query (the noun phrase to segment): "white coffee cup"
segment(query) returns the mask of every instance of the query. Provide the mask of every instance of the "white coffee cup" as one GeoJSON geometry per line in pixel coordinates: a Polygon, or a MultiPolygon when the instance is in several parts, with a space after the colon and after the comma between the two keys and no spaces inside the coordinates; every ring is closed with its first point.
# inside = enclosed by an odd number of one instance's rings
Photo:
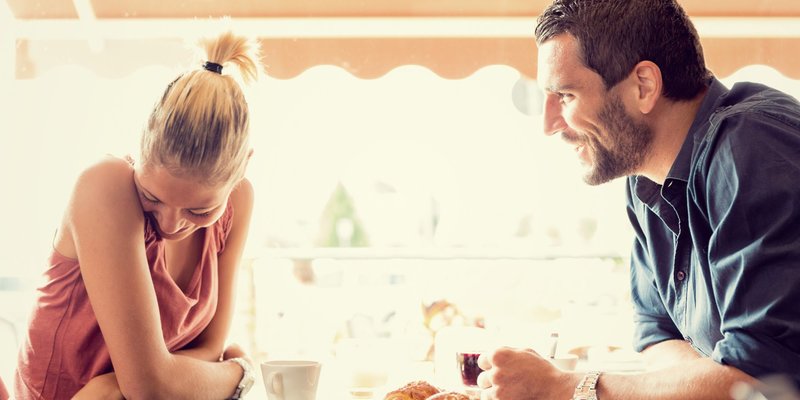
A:
{"type": "Polygon", "coordinates": [[[575,371],[579,358],[577,355],[571,354],[564,354],[562,355],[558,355],[553,358],[547,358],[551,363],[560,369],[566,371],[575,371]]]}
{"type": "Polygon", "coordinates": [[[321,367],[321,363],[314,361],[286,360],[277,360],[273,361],[266,361],[261,363],[261,368],[264,384],[267,394],[268,400],[315,400],[321,367]]]}

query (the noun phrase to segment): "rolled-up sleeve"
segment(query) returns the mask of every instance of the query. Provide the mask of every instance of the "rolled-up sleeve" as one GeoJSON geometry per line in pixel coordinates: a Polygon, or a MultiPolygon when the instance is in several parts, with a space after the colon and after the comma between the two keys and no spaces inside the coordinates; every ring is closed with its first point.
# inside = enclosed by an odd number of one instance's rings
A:
{"type": "Polygon", "coordinates": [[[642,267],[638,262],[632,260],[631,272],[632,298],[634,309],[634,327],[633,348],[637,351],[641,351],[654,344],[671,339],[680,339],[682,336],[665,309],[663,303],[653,285],[653,281],[647,269],[642,267]]]}
{"type": "Polygon", "coordinates": [[[634,330],[633,347],[636,351],[641,351],[654,344],[667,340],[681,338],[681,334],[668,313],[656,285],[653,262],[648,253],[647,239],[642,230],[637,214],[644,211],[644,206],[633,198],[630,181],[627,187],[628,204],[627,209],[628,216],[635,233],[635,240],[632,247],[630,271],[631,283],[631,297],[633,305],[634,330]]]}
{"type": "Polygon", "coordinates": [[[708,176],[715,176],[715,183],[707,193],[709,218],[713,233],[709,242],[708,256],[714,291],[720,313],[722,338],[715,347],[711,357],[720,363],[733,366],[755,377],[779,372],[789,375],[800,384],[800,137],[800,126],[787,125],[787,120],[778,116],[757,113],[746,118],[734,114],[721,121],[730,129],[743,134],[729,136],[718,142],[718,155],[708,166],[708,176]]]}

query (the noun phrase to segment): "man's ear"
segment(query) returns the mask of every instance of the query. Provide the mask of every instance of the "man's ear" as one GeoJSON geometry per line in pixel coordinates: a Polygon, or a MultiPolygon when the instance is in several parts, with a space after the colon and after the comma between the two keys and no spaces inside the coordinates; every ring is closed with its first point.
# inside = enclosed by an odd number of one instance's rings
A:
{"type": "Polygon", "coordinates": [[[662,94],[663,84],[660,68],[654,63],[650,61],[642,61],[634,66],[630,76],[637,90],[636,104],[639,111],[644,114],[648,114],[652,111],[662,94]]]}

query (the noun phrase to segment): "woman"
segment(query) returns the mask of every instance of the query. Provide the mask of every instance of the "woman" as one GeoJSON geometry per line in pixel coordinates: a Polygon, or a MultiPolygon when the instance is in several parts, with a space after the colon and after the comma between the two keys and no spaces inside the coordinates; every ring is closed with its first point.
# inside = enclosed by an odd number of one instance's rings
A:
{"type": "Polygon", "coordinates": [[[248,107],[238,83],[221,70],[235,65],[247,82],[258,75],[253,44],[229,33],[203,43],[208,61],[202,67],[181,75],[169,85],[149,117],[137,159],[107,158],[87,168],[78,178],[54,242],[54,247],[28,328],[28,334],[20,354],[14,388],[18,399],[119,398],[135,399],[180,398],[203,399],[239,398],[252,384],[251,364],[238,347],[224,348],[232,317],[236,271],[247,235],[253,200],[252,186],[244,177],[246,164],[252,152],[248,143],[248,107]]]}

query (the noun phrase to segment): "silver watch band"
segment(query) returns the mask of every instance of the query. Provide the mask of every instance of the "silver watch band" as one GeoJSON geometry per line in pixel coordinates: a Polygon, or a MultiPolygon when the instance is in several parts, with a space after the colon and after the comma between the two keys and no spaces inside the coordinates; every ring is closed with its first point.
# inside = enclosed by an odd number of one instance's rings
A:
{"type": "Polygon", "coordinates": [[[238,364],[242,368],[243,372],[242,377],[235,390],[233,395],[229,398],[232,400],[238,400],[243,398],[245,394],[249,391],[253,384],[255,379],[252,367],[248,361],[243,358],[238,357],[225,360],[238,364]]]}
{"type": "Polygon", "coordinates": [[[598,400],[596,392],[597,383],[601,374],[599,371],[593,371],[584,375],[576,387],[572,400],[598,400]]]}

